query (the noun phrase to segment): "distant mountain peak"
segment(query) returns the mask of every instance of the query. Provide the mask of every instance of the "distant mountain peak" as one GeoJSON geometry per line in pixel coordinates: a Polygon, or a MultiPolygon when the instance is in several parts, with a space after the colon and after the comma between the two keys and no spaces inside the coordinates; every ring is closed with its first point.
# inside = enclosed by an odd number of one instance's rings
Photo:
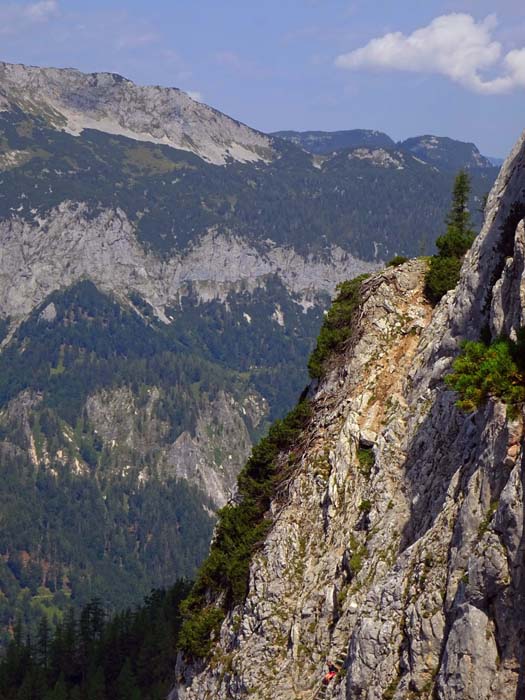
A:
{"type": "Polygon", "coordinates": [[[396,143],[386,134],[376,130],[354,129],[330,132],[326,131],[279,131],[271,134],[295,144],[307,151],[316,155],[326,155],[339,150],[362,147],[373,148],[394,148],[396,143]]]}
{"type": "Polygon", "coordinates": [[[394,159],[399,159],[401,152],[411,155],[421,162],[440,170],[479,169],[490,168],[501,163],[497,163],[481,154],[475,144],[429,134],[413,137],[401,142],[396,143],[386,133],[376,130],[355,129],[339,131],[282,131],[274,132],[273,136],[286,140],[317,156],[330,156],[337,152],[352,149],[369,149],[368,160],[373,160],[371,153],[380,149],[384,151],[395,151],[394,159]]]}
{"type": "Polygon", "coordinates": [[[77,136],[87,128],[192,152],[210,163],[222,165],[230,161],[247,162],[272,160],[273,156],[271,141],[269,137],[193,99],[180,89],[155,86],[139,86],[122,76],[112,73],[84,73],[75,69],[40,68],[0,62],[0,110],[5,111],[14,105],[26,111],[46,114],[49,125],[77,136]]]}
{"type": "Polygon", "coordinates": [[[465,168],[469,169],[476,168],[490,168],[494,166],[489,159],[482,155],[474,143],[461,141],[446,137],[428,134],[420,136],[413,137],[399,143],[399,147],[410,152],[429,163],[439,168],[456,169],[465,168]]]}

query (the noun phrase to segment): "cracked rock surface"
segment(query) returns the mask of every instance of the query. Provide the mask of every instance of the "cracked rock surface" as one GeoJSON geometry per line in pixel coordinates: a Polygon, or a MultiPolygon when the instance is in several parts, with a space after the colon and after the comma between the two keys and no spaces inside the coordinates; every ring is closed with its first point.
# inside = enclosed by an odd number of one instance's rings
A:
{"type": "Polygon", "coordinates": [[[518,700],[525,697],[525,581],[523,412],[510,417],[504,404],[493,399],[469,416],[455,408],[456,397],[442,382],[464,338],[477,339],[487,326],[495,336],[503,332],[513,338],[524,322],[525,135],[505,164],[488,201],[484,228],[465,259],[459,284],[433,311],[422,296],[426,262],[414,260],[370,277],[363,285],[361,309],[350,344],[335,358],[325,380],[312,391],[314,418],[299,442],[300,463],[293,479],[273,502],[274,525],[252,563],[247,600],[228,615],[209,659],[199,667],[179,658],[172,700],[196,700],[256,698],[260,700],[315,699],[328,658],[342,658],[344,667],[325,695],[340,700],[434,700],[518,700]],[[374,454],[371,468],[363,458],[363,451],[374,454]]]}

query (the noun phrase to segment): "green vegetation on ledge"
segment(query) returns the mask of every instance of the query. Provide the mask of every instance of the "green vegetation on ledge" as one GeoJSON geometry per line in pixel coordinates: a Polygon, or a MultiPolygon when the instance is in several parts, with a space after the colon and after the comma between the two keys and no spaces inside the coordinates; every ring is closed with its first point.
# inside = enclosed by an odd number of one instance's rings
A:
{"type": "Polygon", "coordinates": [[[468,205],[471,186],[469,175],[462,169],[456,177],[453,191],[452,206],[446,220],[447,232],[436,240],[437,254],[432,257],[425,281],[425,293],[430,303],[437,304],[447,291],[454,288],[458,282],[463,258],[474,241],[475,235],[472,227],[468,205]]]}
{"type": "Polygon", "coordinates": [[[396,255],[387,263],[387,267],[397,267],[406,262],[410,259],[405,256],[400,255],[396,255]]]}
{"type": "Polygon", "coordinates": [[[219,512],[219,519],[209,556],[200,569],[192,592],[183,604],[184,623],[182,627],[180,641],[182,649],[191,657],[203,657],[208,653],[214,634],[218,629],[227,611],[244,600],[247,590],[250,563],[253,553],[262,542],[271,524],[268,511],[272,497],[279,486],[291,473],[295,465],[293,454],[289,454],[288,463],[283,467],[278,460],[279,454],[292,448],[310,419],[311,409],[308,401],[304,399],[282,420],[277,420],[272,426],[267,436],[254,447],[250,458],[239,476],[236,503],[230,503],[219,512]]]}
{"type": "Polygon", "coordinates": [[[515,411],[517,406],[525,402],[525,334],[522,330],[517,343],[507,338],[499,338],[488,345],[482,342],[466,341],[462,347],[462,352],[453,365],[453,370],[445,379],[446,383],[459,393],[460,398],[457,405],[463,410],[469,412],[473,411],[491,397],[499,398],[510,407],[511,413],[515,411]]]}
{"type": "Polygon", "coordinates": [[[351,337],[353,328],[353,318],[356,310],[358,309],[361,297],[361,287],[363,282],[369,275],[362,275],[354,279],[344,282],[337,286],[337,295],[325,317],[315,348],[309,359],[308,368],[311,377],[319,379],[323,376],[327,359],[336,349],[340,347],[351,337]]]}

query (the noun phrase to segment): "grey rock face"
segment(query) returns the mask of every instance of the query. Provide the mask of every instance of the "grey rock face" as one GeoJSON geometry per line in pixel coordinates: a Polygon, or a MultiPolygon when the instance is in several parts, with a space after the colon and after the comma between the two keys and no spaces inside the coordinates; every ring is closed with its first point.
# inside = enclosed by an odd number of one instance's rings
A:
{"type": "Polygon", "coordinates": [[[432,312],[422,295],[425,262],[415,260],[371,277],[363,286],[362,308],[352,341],[343,354],[333,359],[333,369],[313,394],[314,418],[304,438],[299,467],[284,496],[273,507],[275,523],[251,566],[248,600],[228,616],[210,658],[204,668],[179,663],[179,680],[171,698],[195,700],[257,697],[262,700],[314,699],[326,658],[343,657],[345,670],[334,682],[326,696],[342,700],[477,699],[515,700],[525,696],[525,547],[523,529],[524,438],[523,415],[509,417],[505,406],[493,399],[470,416],[455,408],[455,397],[442,381],[464,338],[478,338],[484,327],[512,335],[523,325],[525,181],[525,136],[508,159],[489,198],[485,227],[466,258],[458,287],[432,312]],[[375,459],[371,470],[359,450],[370,450],[375,459]]]}
{"type": "Polygon", "coordinates": [[[483,611],[466,603],[457,612],[457,618],[454,622],[448,636],[445,652],[438,680],[438,694],[444,700],[462,698],[466,700],[484,700],[493,697],[491,688],[493,679],[497,671],[497,648],[489,619],[483,611]]]}
{"type": "Polygon", "coordinates": [[[336,247],[327,261],[305,258],[290,248],[273,245],[262,255],[247,241],[210,231],[185,254],[178,254],[167,260],[162,260],[152,253],[147,253],[137,241],[133,225],[122,210],[107,210],[94,218],[89,216],[85,205],[65,202],[45,219],[32,224],[16,218],[0,221],[0,316],[21,319],[52,292],[88,277],[100,288],[125,301],[131,292],[139,293],[155,310],[159,318],[168,323],[165,306],[178,306],[181,298],[191,291],[197,293],[202,300],[225,299],[229,292],[238,289],[252,290],[265,285],[268,275],[278,274],[290,292],[299,296],[307,308],[311,304],[310,297],[319,292],[332,293],[339,281],[372,270],[377,266],[356,259],[336,247]]]}
{"type": "Polygon", "coordinates": [[[273,159],[272,139],[193,99],[187,94],[175,88],[141,87],[118,75],[107,73],[84,74],[77,70],[31,67],[0,62],[0,110],[7,109],[9,104],[17,105],[29,112],[43,113],[51,125],[75,135],[88,128],[190,151],[212,163],[223,164],[230,160],[244,162],[273,159]]]}
{"type": "Polygon", "coordinates": [[[253,425],[257,425],[267,412],[266,402],[258,395],[248,395],[241,406],[231,395],[224,392],[219,393],[215,400],[205,405],[199,414],[194,435],[184,431],[176,440],[170,439],[169,426],[155,416],[155,405],[161,396],[158,388],[149,388],[146,406],[138,406],[136,398],[128,387],[114,389],[101,391],[89,397],[86,408],[89,419],[106,447],[111,450],[117,463],[114,469],[125,474],[130,470],[137,471],[137,480],[142,483],[153,477],[163,480],[169,477],[184,479],[201,490],[217,508],[223,507],[235,489],[236,477],[249,455],[251,448],[251,439],[242,416],[249,412],[253,425]],[[149,465],[140,471],[138,466],[141,462],[149,465]]]}
{"type": "Polygon", "coordinates": [[[248,397],[240,407],[231,396],[221,392],[214,402],[208,403],[199,415],[194,438],[186,432],[180,435],[170,448],[164,460],[164,470],[193,484],[209,496],[218,507],[223,507],[235,491],[237,475],[248,458],[252,447],[251,439],[242,416],[242,412],[251,411],[255,427],[267,412],[266,402],[256,395],[248,397]],[[221,427],[220,431],[213,428],[219,419],[221,427]]]}

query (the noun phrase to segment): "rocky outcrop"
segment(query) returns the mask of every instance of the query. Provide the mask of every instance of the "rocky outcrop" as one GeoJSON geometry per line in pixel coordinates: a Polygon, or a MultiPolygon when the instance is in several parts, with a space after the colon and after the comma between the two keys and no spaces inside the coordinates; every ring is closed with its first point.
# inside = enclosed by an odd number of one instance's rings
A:
{"type": "Polygon", "coordinates": [[[139,484],[153,478],[164,481],[168,478],[183,479],[200,490],[216,508],[222,507],[235,490],[236,478],[250,451],[252,443],[245,419],[249,415],[251,425],[256,428],[267,413],[267,403],[257,394],[249,395],[241,402],[225,392],[220,392],[215,399],[204,403],[197,417],[194,432],[184,431],[173,440],[169,424],[158,417],[155,409],[163,391],[156,387],[149,387],[144,398],[136,397],[127,386],[115,389],[102,391],[89,397],[86,403],[86,412],[92,426],[113,459],[112,471],[117,475],[134,475],[139,484]]]}
{"type": "Polygon", "coordinates": [[[50,125],[76,135],[88,128],[193,152],[209,162],[221,165],[231,161],[249,162],[263,160],[270,160],[274,157],[271,138],[246,126],[195,100],[181,90],[156,86],[141,87],[117,74],[105,73],[85,74],[77,70],[69,69],[41,68],[0,62],[0,110],[5,110],[14,105],[26,112],[42,114],[50,125]]]}
{"type": "Polygon", "coordinates": [[[0,221],[0,315],[16,320],[26,315],[52,292],[88,277],[101,289],[126,302],[130,293],[137,293],[152,306],[159,318],[168,323],[166,307],[179,305],[180,299],[190,292],[195,293],[204,301],[215,299],[225,300],[230,291],[252,290],[265,285],[268,276],[278,275],[290,293],[296,296],[299,302],[308,305],[311,296],[321,292],[331,294],[337,283],[347,278],[374,269],[375,265],[358,260],[339,248],[334,248],[328,260],[304,257],[292,249],[268,243],[266,253],[259,252],[249,241],[211,231],[192,245],[189,251],[166,260],[145,251],[138,241],[133,224],[122,210],[106,210],[93,218],[85,205],[65,202],[44,219],[30,223],[17,218],[0,221]]]}
{"type": "Polygon", "coordinates": [[[524,457],[523,414],[509,416],[505,405],[493,399],[470,416],[460,412],[443,380],[464,338],[478,338],[482,332],[514,334],[523,325],[525,181],[525,135],[508,159],[489,198],[484,229],[465,260],[460,283],[433,313],[422,293],[425,263],[417,260],[372,276],[363,286],[361,310],[349,347],[336,357],[326,379],[312,391],[313,419],[294,452],[299,464],[295,476],[272,502],[274,525],[251,565],[248,599],[228,615],[208,661],[201,667],[178,660],[178,683],[171,698],[191,700],[256,698],[278,700],[328,698],[374,700],[439,699],[446,700],[514,700],[525,697],[525,558],[523,497],[524,457]],[[319,693],[325,658],[341,658],[343,668],[326,693],[319,693]]]}
{"type": "Polygon", "coordinates": [[[237,477],[251,451],[252,441],[243,417],[249,415],[252,426],[258,427],[267,412],[267,402],[261,397],[255,394],[249,395],[240,404],[231,396],[221,392],[214,401],[207,403],[199,414],[194,435],[187,432],[182,433],[170,448],[164,459],[164,469],[178,478],[183,479],[199,488],[218,507],[223,507],[235,492],[237,477]]]}

